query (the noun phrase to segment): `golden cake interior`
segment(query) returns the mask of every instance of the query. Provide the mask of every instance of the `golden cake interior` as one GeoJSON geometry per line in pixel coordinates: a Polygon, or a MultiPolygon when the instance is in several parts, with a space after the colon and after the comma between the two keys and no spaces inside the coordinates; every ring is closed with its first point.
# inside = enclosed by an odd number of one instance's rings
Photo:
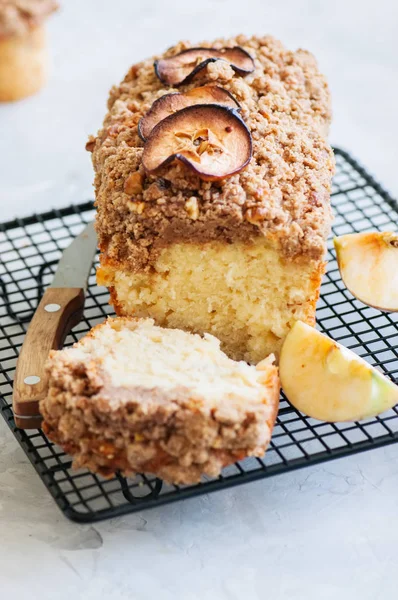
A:
{"type": "Polygon", "coordinates": [[[324,264],[319,261],[287,260],[261,238],[250,243],[237,242],[233,244],[227,244],[217,241],[204,244],[177,243],[162,249],[152,271],[135,273],[103,265],[98,271],[98,283],[112,287],[112,300],[119,314],[153,318],[162,326],[186,329],[199,333],[209,332],[221,340],[223,350],[232,358],[255,363],[272,352],[278,352],[285,336],[295,320],[299,319],[309,324],[314,325],[316,304],[324,264]]]}
{"type": "Polygon", "coordinates": [[[152,319],[133,320],[114,319],[94,330],[94,335],[89,335],[81,344],[63,351],[66,358],[74,362],[84,361],[88,359],[96,361],[109,378],[111,387],[132,388],[136,387],[148,389],[160,388],[165,392],[170,392],[181,386],[188,390],[191,398],[205,398],[215,403],[226,396],[233,400],[262,400],[264,396],[264,373],[244,363],[231,360],[220,349],[219,341],[208,333],[203,336],[193,335],[177,329],[167,329],[155,326],[152,319]]]}

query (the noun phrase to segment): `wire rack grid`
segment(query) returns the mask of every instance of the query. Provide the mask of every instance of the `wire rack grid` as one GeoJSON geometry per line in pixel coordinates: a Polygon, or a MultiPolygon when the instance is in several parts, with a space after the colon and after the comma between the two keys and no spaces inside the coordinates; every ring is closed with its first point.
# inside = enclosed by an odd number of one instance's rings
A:
{"type": "MultiPolygon", "coordinates": [[[[75,521],[88,522],[115,516],[225,488],[398,441],[398,410],[394,408],[378,417],[356,423],[333,424],[321,422],[306,417],[291,407],[283,396],[270,448],[262,459],[249,458],[225,469],[219,478],[204,478],[199,485],[183,486],[169,485],[152,476],[142,474],[128,480],[119,475],[107,480],[84,470],[73,471],[70,457],[48,440],[41,430],[22,431],[15,427],[11,406],[12,384],[16,361],[27,327],[43,290],[50,281],[62,251],[94,216],[92,202],[82,204],[0,224],[0,406],[3,417],[52,496],[65,515],[75,521]]],[[[317,322],[320,329],[353,350],[396,381],[398,377],[398,314],[383,313],[365,306],[351,296],[342,283],[330,242],[328,271],[325,277],[317,310],[317,322]]],[[[398,205],[365,170],[344,151],[336,149],[337,172],[334,180],[332,201],[335,217],[333,228],[335,235],[376,229],[396,230],[398,205]]],[[[113,311],[108,303],[108,291],[95,285],[95,265],[93,265],[83,319],[64,342],[70,345],[113,311]]]]}

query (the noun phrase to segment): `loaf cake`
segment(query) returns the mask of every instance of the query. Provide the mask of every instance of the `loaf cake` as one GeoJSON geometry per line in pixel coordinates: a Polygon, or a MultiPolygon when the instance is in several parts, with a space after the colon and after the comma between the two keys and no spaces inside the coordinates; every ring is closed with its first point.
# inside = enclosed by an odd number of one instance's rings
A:
{"type": "Polygon", "coordinates": [[[209,334],[201,336],[174,329],[164,329],[154,325],[153,319],[116,318],[99,325],[72,347],[51,353],[47,366],[49,377],[48,395],[39,407],[44,418],[43,431],[73,456],[75,467],[85,467],[104,476],[111,476],[116,470],[128,475],[138,472],[148,472],[174,483],[196,483],[202,475],[217,476],[222,467],[248,456],[262,456],[269,443],[279,404],[279,385],[277,368],[272,365],[272,356],[255,366],[229,359],[220,349],[218,340],[209,334]]]}
{"type": "Polygon", "coordinates": [[[35,93],[44,85],[47,75],[47,55],[46,34],[44,24],[45,18],[57,8],[57,3],[53,0],[0,0],[0,101],[11,101],[18,100],[35,93]]]}
{"type": "Polygon", "coordinates": [[[334,156],[326,139],[331,116],[329,91],[312,55],[303,49],[292,53],[273,37],[240,37],[193,46],[183,41],[161,55],[132,66],[121,84],[111,90],[104,126],[87,144],[94,164],[97,214],[96,223],[101,253],[97,282],[108,287],[117,315],[153,318],[158,325],[200,333],[209,332],[220,339],[222,349],[233,359],[255,363],[273,351],[278,356],[284,337],[297,318],[314,326],[316,305],[325,264],[326,240],[331,224],[330,186],[334,168],[334,156]]]}

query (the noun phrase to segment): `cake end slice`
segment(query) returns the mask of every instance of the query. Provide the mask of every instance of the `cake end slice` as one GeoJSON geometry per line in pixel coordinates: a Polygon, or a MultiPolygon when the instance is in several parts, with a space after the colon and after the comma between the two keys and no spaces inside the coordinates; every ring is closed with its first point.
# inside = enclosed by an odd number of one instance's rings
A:
{"type": "Polygon", "coordinates": [[[229,359],[220,349],[218,340],[210,335],[190,334],[177,329],[164,329],[155,325],[152,319],[115,318],[97,326],[71,348],[52,352],[48,361],[49,393],[40,406],[44,419],[43,429],[47,435],[73,457],[75,467],[85,467],[108,478],[118,471],[129,476],[141,471],[151,473],[171,483],[186,484],[199,482],[202,475],[217,477],[224,466],[249,456],[262,456],[269,443],[279,404],[279,374],[271,356],[254,366],[229,359]]]}

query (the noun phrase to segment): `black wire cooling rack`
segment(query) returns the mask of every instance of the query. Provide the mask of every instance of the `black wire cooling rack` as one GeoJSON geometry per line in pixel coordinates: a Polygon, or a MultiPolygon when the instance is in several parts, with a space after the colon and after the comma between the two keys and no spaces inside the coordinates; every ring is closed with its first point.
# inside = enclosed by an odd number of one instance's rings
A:
{"type": "MultiPolygon", "coordinates": [[[[94,215],[92,202],[11,221],[0,226],[0,378],[0,405],[3,417],[59,507],[67,517],[80,522],[95,521],[229,487],[394,442],[398,440],[398,410],[393,409],[378,417],[357,423],[329,424],[305,417],[290,406],[283,397],[269,450],[262,459],[247,459],[223,470],[222,476],[214,479],[206,478],[199,485],[187,486],[169,485],[151,476],[141,475],[128,479],[118,476],[108,481],[85,470],[72,471],[70,457],[49,441],[41,430],[24,431],[16,429],[11,408],[12,384],[16,361],[27,327],[44,288],[49,283],[62,251],[94,215]]],[[[323,284],[317,312],[317,321],[320,329],[353,350],[394,379],[398,379],[398,314],[383,313],[365,306],[351,296],[341,281],[332,247],[330,243],[328,271],[323,284]]],[[[337,171],[334,181],[332,200],[335,216],[333,233],[337,235],[374,229],[396,230],[398,205],[365,170],[344,151],[336,149],[337,171]]],[[[94,265],[90,278],[83,319],[66,340],[68,346],[112,312],[106,289],[95,286],[94,265]]]]}

